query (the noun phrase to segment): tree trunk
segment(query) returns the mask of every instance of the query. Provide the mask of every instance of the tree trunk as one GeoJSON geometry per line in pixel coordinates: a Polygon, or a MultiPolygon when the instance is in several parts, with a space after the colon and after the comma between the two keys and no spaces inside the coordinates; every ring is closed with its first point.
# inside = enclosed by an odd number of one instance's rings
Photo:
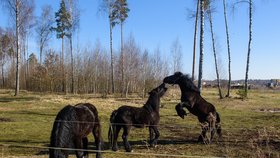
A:
{"type": "Polygon", "coordinates": [[[197,33],[198,25],[199,9],[199,2],[201,1],[197,0],[197,7],[196,14],[195,25],[194,38],[193,53],[193,58],[192,73],[192,81],[196,80],[195,79],[195,71],[196,55],[196,49],[197,33]]]}
{"type": "Polygon", "coordinates": [[[61,54],[62,52],[61,57],[61,62],[62,76],[62,86],[63,86],[62,90],[66,95],[67,91],[66,84],[67,86],[66,81],[66,77],[64,63],[64,37],[62,37],[62,50],[61,54]]]}
{"type": "Polygon", "coordinates": [[[18,0],[16,0],[16,11],[15,9],[16,15],[16,82],[15,95],[16,97],[19,93],[19,81],[20,77],[19,75],[20,59],[20,39],[19,35],[20,37],[19,28],[20,30],[19,25],[19,4],[18,0]]]}
{"type": "Polygon", "coordinates": [[[2,77],[2,86],[3,84],[2,88],[6,87],[5,86],[5,82],[4,73],[4,62],[3,64],[4,61],[2,59],[1,69],[2,73],[1,71],[2,77]]]}
{"type": "Polygon", "coordinates": [[[112,32],[113,26],[112,28],[112,23],[110,20],[110,46],[111,60],[111,84],[112,88],[111,86],[112,93],[115,93],[114,76],[114,58],[113,54],[112,41],[112,32]]]}
{"type": "Polygon", "coordinates": [[[200,14],[201,12],[200,19],[200,50],[199,67],[198,83],[198,87],[201,92],[202,88],[202,81],[203,67],[203,63],[204,47],[204,0],[200,0],[200,14]]]}
{"type": "Polygon", "coordinates": [[[42,56],[43,48],[42,44],[43,46],[41,39],[40,40],[40,51],[39,49],[40,53],[40,65],[42,65],[42,56]]]}
{"type": "Polygon", "coordinates": [[[74,87],[75,89],[74,74],[74,61],[73,52],[73,48],[72,43],[73,45],[72,40],[72,34],[69,39],[70,41],[69,40],[70,44],[70,48],[71,62],[71,93],[74,93],[75,92],[74,87]]]}
{"type": "Polygon", "coordinates": [[[227,43],[228,55],[228,76],[229,74],[228,78],[229,76],[228,80],[227,93],[226,97],[230,97],[231,83],[231,58],[230,43],[230,39],[228,26],[227,17],[226,4],[226,0],[223,0],[224,13],[224,17],[226,30],[227,43]]]}
{"type": "Polygon", "coordinates": [[[247,61],[246,69],[245,80],[245,97],[247,97],[248,89],[248,75],[249,71],[250,57],[251,50],[252,36],[252,7],[253,3],[252,5],[252,0],[250,0],[249,3],[249,39],[248,46],[247,61]]]}
{"type": "Polygon", "coordinates": [[[123,96],[125,88],[124,72],[124,59],[123,44],[123,22],[121,22],[121,81],[122,85],[121,83],[122,87],[121,96],[123,96]]]}
{"type": "Polygon", "coordinates": [[[211,7],[209,2],[209,7],[210,11],[208,12],[210,25],[211,35],[212,41],[212,45],[214,56],[215,66],[217,81],[218,90],[220,99],[224,98],[223,97],[221,90],[220,83],[220,78],[218,68],[217,57],[216,52],[215,41],[213,27],[213,22],[212,20],[211,7]]]}

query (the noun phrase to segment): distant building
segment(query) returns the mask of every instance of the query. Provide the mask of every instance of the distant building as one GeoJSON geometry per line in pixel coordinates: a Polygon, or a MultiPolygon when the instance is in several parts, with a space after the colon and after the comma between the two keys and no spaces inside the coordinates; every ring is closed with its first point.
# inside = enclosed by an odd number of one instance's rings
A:
{"type": "Polygon", "coordinates": [[[267,87],[274,88],[280,86],[280,79],[271,79],[269,83],[268,82],[267,87]]]}

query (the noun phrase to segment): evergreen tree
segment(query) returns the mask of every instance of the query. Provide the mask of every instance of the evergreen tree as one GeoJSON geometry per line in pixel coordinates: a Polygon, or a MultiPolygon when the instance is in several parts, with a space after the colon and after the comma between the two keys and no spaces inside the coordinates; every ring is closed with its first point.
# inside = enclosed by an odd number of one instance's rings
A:
{"type": "MultiPolygon", "coordinates": [[[[121,26],[121,79],[122,87],[125,87],[124,82],[125,81],[124,76],[124,60],[123,43],[123,24],[127,17],[128,17],[128,12],[131,10],[128,7],[127,0],[117,0],[113,3],[111,15],[113,19],[112,20],[113,26],[117,24],[120,24],[121,26]]],[[[124,91],[124,89],[123,88],[122,91],[122,95],[124,91]]]]}
{"type": "Polygon", "coordinates": [[[69,20],[71,16],[68,12],[65,5],[65,1],[63,0],[61,0],[60,7],[60,9],[55,13],[55,17],[57,26],[56,27],[52,27],[52,30],[56,31],[57,38],[61,38],[62,42],[61,55],[61,66],[63,77],[63,90],[66,94],[67,92],[67,85],[65,72],[64,67],[64,40],[65,36],[68,37],[70,36],[70,34],[69,32],[72,26],[70,20],[69,20]]]}

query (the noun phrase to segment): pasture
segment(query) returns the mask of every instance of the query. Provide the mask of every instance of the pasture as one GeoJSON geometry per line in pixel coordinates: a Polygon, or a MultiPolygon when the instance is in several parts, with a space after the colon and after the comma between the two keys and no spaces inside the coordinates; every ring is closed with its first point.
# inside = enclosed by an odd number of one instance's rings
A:
{"type": "MultiPolygon", "coordinates": [[[[54,119],[58,111],[68,104],[73,105],[82,102],[89,102],[96,106],[98,110],[101,122],[103,139],[105,143],[103,157],[107,158],[122,157],[120,158],[136,157],[134,158],[147,157],[151,158],[158,157],[200,157],[204,156],[215,157],[280,157],[280,92],[272,90],[251,90],[249,93],[249,98],[245,100],[238,99],[237,91],[232,91],[232,98],[218,99],[217,89],[204,89],[202,95],[206,100],[214,104],[221,116],[221,120],[223,136],[223,141],[218,141],[215,136],[214,143],[210,145],[200,144],[196,142],[201,130],[196,117],[190,114],[183,119],[176,115],[175,106],[179,101],[180,97],[180,89],[170,88],[162,99],[160,113],[161,118],[159,127],[160,135],[157,148],[150,148],[148,144],[148,129],[132,129],[128,139],[133,147],[133,152],[126,153],[120,136],[118,140],[120,151],[114,152],[108,149],[108,133],[109,119],[111,112],[122,105],[142,106],[148,98],[141,99],[137,94],[132,95],[127,99],[109,95],[107,99],[97,95],[90,94],[84,95],[60,95],[41,93],[35,93],[23,91],[15,98],[12,90],[0,90],[0,157],[32,157],[39,158],[48,157],[48,148],[50,135],[54,119]]],[[[93,137],[89,136],[90,150],[94,150],[93,137]]],[[[95,154],[90,153],[90,157],[95,157],[95,154]]]]}

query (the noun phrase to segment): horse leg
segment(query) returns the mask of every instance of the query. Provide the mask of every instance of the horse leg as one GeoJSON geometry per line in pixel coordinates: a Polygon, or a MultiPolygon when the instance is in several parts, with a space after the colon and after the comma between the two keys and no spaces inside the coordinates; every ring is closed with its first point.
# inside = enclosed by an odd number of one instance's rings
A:
{"type": "Polygon", "coordinates": [[[187,115],[186,111],[183,109],[183,105],[184,104],[180,103],[178,104],[177,104],[175,108],[178,116],[179,116],[183,119],[184,119],[184,115],[187,115]]]}
{"type": "Polygon", "coordinates": [[[154,138],[154,131],[152,127],[153,126],[149,126],[149,143],[151,146],[152,141],[154,138]]]}
{"type": "Polygon", "coordinates": [[[75,151],[76,155],[77,158],[83,158],[84,154],[84,153],[85,152],[81,151],[78,150],[83,149],[83,142],[81,138],[76,138],[74,142],[75,146],[76,149],[80,149],[75,151]]]}
{"type": "Polygon", "coordinates": [[[219,140],[222,139],[222,131],[221,124],[220,123],[216,123],[216,127],[217,133],[219,137],[219,140]]]}
{"type": "Polygon", "coordinates": [[[160,135],[159,131],[157,127],[157,125],[156,127],[155,125],[151,127],[153,130],[155,134],[155,136],[153,140],[151,140],[150,145],[151,147],[155,147],[157,144],[158,139],[160,135]]]}
{"type": "Polygon", "coordinates": [[[132,149],[131,146],[128,141],[128,136],[131,126],[127,126],[129,125],[125,126],[124,126],[123,130],[123,134],[122,137],[125,149],[127,152],[131,152],[132,149]]]}
{"type": "MultiPolygon", "coordinates": [[[[89,138],[85,137],[82,139],[83,149],[87,150],[88,146],[88,139],[89,138]]],[[[84,151],[83,154],[83,158],[87,158],[88,156],[88,151],[84,151]]]]}
{"type": "Polygon", "coordinates": [[[119,125],[112,125],[113,128],[112,129],[113,135],[112,133],[113,137],[112,148],[113,151],[117,151],[118,149],[117,140],[119,133],[119,132],[121,128],[121,126],[119,125]]]}
{"type": "Polygon", "coordinates": [[[198,142],[201,142],[207,144],[208,143],[206,134],[208,130],[209,126],[208,122],[203,122],[205,123],[201,123],[202,131],[202,132],[199,137],[198,140],[198,142]]]}
{"type": "Polygon", "coordinates": [[[210,112],[207,118],[208,122],[209,122],[209,126],[210,132],[211,133],[210,142],[208,143],[211,143],[215,134],[216,128],[216,124],[215,126],[216,122],[216,116],[212,113],[210,112]]]}
{"type": "Polygon", "coordinates": [[[93,135],[95,140],[96,149],[98,150],[96,154],[96,158],[100,158],[101,157],[101,153],[98,151],[101,151],[102,141],[101,135],[101,131],[100,124],[96,124],[94,127],[93,131],[93,135]]]}
{"type": "Polygon", "coordinates": [[[216,124],[215,124],[218,136],[219,136],[219,139],[223,138],[222,137],[222,132],[221,123],[220,116],[218,112],[216,112],[216,116],[217,120],[216,118],[216,124]]]}

